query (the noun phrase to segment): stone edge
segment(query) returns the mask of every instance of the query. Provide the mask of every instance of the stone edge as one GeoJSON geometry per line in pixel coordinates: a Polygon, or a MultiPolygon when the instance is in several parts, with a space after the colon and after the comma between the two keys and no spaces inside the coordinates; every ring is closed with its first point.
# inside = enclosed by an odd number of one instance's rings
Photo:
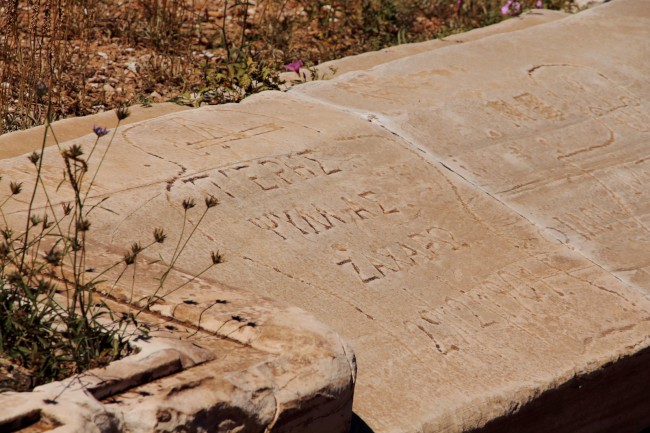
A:
{"type": "MultiPolygon", "coordinates": [[[[211,329],[210,313],[202,315],[208,326],[199,328],[215,339],[227,339],[253,351],[265,353],[264,360],[236,373],[239,378],[255,377],[263,366],[265,371],[288,373],[293,377],[299,377],[301,386],[290,386],[280,374],[264,378],[276,405],[271,415],[251,412],[250,401],[240,398],[194,408],[195,412],[185,419],[188,425],[176,425],[175,428],[191,428],[200,414],[216,410],[237,411],[254,422],[265,424],[264,432],[304,432],[306,427],[315,432],[345,433],[349,431],[352,414],[352,401],[356,376],[356,358],[350,346],[328,327],[303,310],[258,297],[248,291],[228,288],[243,295],[247,303],[252,301],[265,306],[264,322],[254,334],[241,334],[237,336],[221,322],[218,332],[211,329]],[[305,353],[315,353],[319,355],[306,360],[305,353]]],[[[135,431],[122,412],[113,409],[101,401],[155,380],[165,378],[200,365],[206,365],[213,376],[224,376],[215,354],[188,341],[181,340],[171,332],[158,332],[152,338],[131,340],[138,352],[99,369],[93,369],[81,375],[35,388],[32,392],[6,392],[0,394],[0,431],[17,432],[41,420],[49,421],[51,433],[120,432],[135,431]]],[[[142,414],[143,407],[132,408],[144,418],[156,419],[156,414],[142,414]]],[[[179,315],[190,320],[197,311],[179,315]]],[[[154,405],[165,398],[152,397],[154,405]]]]}

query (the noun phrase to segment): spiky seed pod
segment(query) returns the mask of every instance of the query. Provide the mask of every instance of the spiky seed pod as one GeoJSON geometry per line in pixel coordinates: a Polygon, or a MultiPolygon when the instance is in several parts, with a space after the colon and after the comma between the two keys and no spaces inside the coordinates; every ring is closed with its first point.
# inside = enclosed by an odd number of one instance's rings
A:
{"type": "Polygon", "coordinates": [[[130,114],[129,108],[121,104],[116,110],[116,115],[119,121],[126,119],[130,114]]]}
{"type": "Polygon", "coordinates": [[[10,190],[12,194],[13,195],[18,195],[22,190],[22,182],[17,182],[13,181],[11,182],[10,183],[10,190]]]}
{"type": "Polygon", "coordinates": [[[206,206],[208,209],[216,206],[219,202],[217,198],[212,195],[208,195],[210,196],[205,197],[205,202],[206,206]]]}
{"type": "Polygon", "coordinates": [[[133,242],[131,246],[131,252],[136,255],[140,253],[143,249],[139,242],[133,242]]]}
{"type": "Polygon", "coordinates": [[[182,206],[186,211],[194,207],[195,207],[195,202],[193,199],[189,198],[185,199],[184,199],[182,203],[182,206]]]}
{"type": "Polygon", "coordinates": [[[138,242],[134,242],[131,246],[131,250],[124,254],[124,261],[127,266],[132,264],[136,262],[135,261],[138,255],[142,250],[141,246],[138,242]]]}
{"type": "Polygon", "coordinates": [[[54,247],[53,247],[45,254],[44,258],[46,262],[54,266],[58,266],[61,262],[63,257],[63,253],[59,250],[58,250],[54,247]]]}
{"type": "Polygon", "coordinates": [[[72,207],[71,203],[63,203],[62,206],[63,211],[65,216],[69,215],[71,213],[72,209],[72,207]]]}
{"type": "Polygon", "coordinates": [[[134,263],[137,256],[131,252],[128,252],[124,254],[124,261],[127,266],[130,265],[131,265],[134,263]]]}
{"type": "Polygon", "coordinates": [[[27,157],[32,164],[36,165],[40,159],[40,154],[39,154],[35,151],[27,157]]]}
{"type": "Polygon", "coordinates": [[[68,238],[69,243],[71,251],[79,251],[83,248],[83,244],[76,239],[74,238],[68,238]]]}
{"type": "Polygon", "coordinates": [[[47,229],[53,225],[53,222],[50,222],[47,214],[44,214],[42,221],[42,223],[43,229],[47,229]]]}
{"type": "Polygon", "coordinates": [[[85,232],[89,230],[91,224],[89,220],[87,219],[82,219],[77,222],[77,230],[81,232],[85,232]]]}
{"type": "Polygon", "coordinates": [[[211,257],[212,263],[216,265],[217,264],[223,263],[224,259],[222,254],[217,250],[218,251],[212,251],[211,253],[211,257]]]}
{"type": "Polygon", "coordinates": [[[37,215],[31,215],[30,217],[30,221],[33,227],[41,223],[42,221],[42,219],[37,215]]]}
{"type": "Polygon", "coordinates": [[[76,160],[84,154],[84,153],[80,145],[76,144],[73,144],[63,151],[63,157],[67,159],[71,159],[76,160]]]}
{"type": "Polygon", "coordinates": [[[156,228],[153,233],[155,242],[162,244],[165,240],[167,236],[164,232],[164,228],[156,228]]]}
{"type": "Polygon", "coordinates": [[[10,240],[13,235],[13,230],[9,229],[11,228],[6,228],[1,231],[1,233],[2,235],[5,240],[10,240]]]}

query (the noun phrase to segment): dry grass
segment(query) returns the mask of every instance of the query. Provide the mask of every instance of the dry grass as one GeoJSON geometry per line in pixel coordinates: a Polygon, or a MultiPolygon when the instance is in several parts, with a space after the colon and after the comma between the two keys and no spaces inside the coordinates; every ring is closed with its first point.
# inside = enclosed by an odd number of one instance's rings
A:
{"type": "MultiPolygon", "coordinates": [[[[456,0],[81,0],[3,0],[0,17],[0,134],[44,123],[49,111],[50,120],[93,113],[113,108],[119,104],[179,99],[187,104],[197,100],[188,96],[203,95],[197,103],[219,103],[239,100],[248,94],[247,83],[263,83],[252,91],[274,88],[284,64],[299,59],[315,64],[328,60],[400,43],[422,40],[493,23],[503,18],[500,13],[502,0],[464,0],[458,11],[456,0]]],[[[572,0],[545,0],[545,7],[562,8],[570,4],[572,0]]],[[[521,0],[524,8],[533,6],[534,0],[521,0]]]]}

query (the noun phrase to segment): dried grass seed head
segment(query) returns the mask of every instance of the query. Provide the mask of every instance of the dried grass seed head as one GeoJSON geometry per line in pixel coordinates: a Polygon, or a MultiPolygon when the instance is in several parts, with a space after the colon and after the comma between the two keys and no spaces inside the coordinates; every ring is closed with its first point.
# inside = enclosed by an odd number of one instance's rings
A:
{"type": "Polygon", "coordinates": [[[22,191],[22,187],[23,183],[21,182],[10,181],[10,190],[12,194],[13,195],[17,195],[22,191]]]}
{"type": "Polygon", "coordinates": [[[32,164],[36,165],[40,159],[40,154],[39,154],[35,151],[33,151],[28,157],[29,160],[32,164]]]}
{"type": "Polygon", "coordinates": [[[57,249],[53,246],[44,256],[45,261],[50,264],[54,266],[59,266],[62,260],[63,256],[63,252],[57,249]]]}
{"type": "Polygon", "coordinates": [[[53,222],[49,221],[49,218],[47,214],[44,214],[43,219],[43,228],[46,229],[50,227],[54,224],[53,222]]]}
{"type": "Polygon", "coordinates": [[[116,110],[116,115],[119,121],[123,120],[130,116],[130,111],[127,106],[121,105],[116,110]]]}
{"type": "Polygon", "coordinates": [[[130,265],[132,265],[135,261],[137,257],[137,253],[134,253],[133,251],[129,251],[124,254],[124,261],[127,266],[130,265]]]}
{"type": "Polygon", "coordinates": [[[183,199],[182,206],[186,211],[194,207],[195,207],[195,202],[194,200],[190,198],[183,199]]]}
{"type": "Polygon", "coordinates": [[[33,227],[41,223],[42,221],[42,219],[37,215],[34,214],[30,216],[30,221],[33,227]]]}
{"type": "Polygon", "coordinates": [[[84,154],[83,150],[79,144],[72,144],[65,150],[63,152],[62,156],[67,159],[70,159],[77,160],[84,154]]]}
{"type": "Polygon", "coordinates": [[[0,245],[0,257],[5,258],[9,256],[11,252],[11,248],[7,242],[2,242],[0,245]]]}
{"type": "Polygon", "coordinates": [[[91,222],[87,219],[80,219],[79,221],[78,219],[76,226],[78,231],[83,232],[84,232],[88,231],[91,225],[91,222]]]}
{"type": "Polygon", "coordinates": [[[217,251],[212,251],[211,253],[211,257],[212,263],[216,265],[217,264],[223,263],[224,259],[223,254],[220,253],[218,249],[217,251]]]}
{"type": "Polygon", "coordinates": [[[62,203],[62,207],[64,215],[66,216],[70,214],[72,210],[72,204],[70,203],[62,203]]]}
{"type": "Polygon", "coordinates": [[[0,232],[5,240],[10,240],[13,235],[13,230],[9,228],[4,228],[6,229],[2,229],[0,232]]]}
{"type": "Polygon", "coordinates": [[[77,239],[73,237],[72,238],[68,238],[69,242],[70,249],[73,251],[79,251],[83,248],[83,244],[77,239]]]}
{"type": "Polygon", "coordinates": [[[137,242],[133,242],[131,246],[130,251],[124,254],[124,260],[127,265],[127,266],[133,264],[137,258],[142,249],[141,245],[137,242]]]}
{"type": "Polygon", "coordinates": [[[131,246],[131,252],[136,255],[140,253],[143,249],[139,242],[133,242],[131,246]]]}
{"type": "Polygon", "coordinates": [[[164,232],[164,229],[159,227],[159,228],[154,229],[154,230],[153,234],[155,242],[162,244],[165,240],[167,236],[164,232]]]}
{"type": "Polygon", "coordinates": [[[219,202],[217,198],[215,196],[211,195],[210,195],[206,197],[205,198],[205,202],[207,209],[217,206],[219,202]]]}

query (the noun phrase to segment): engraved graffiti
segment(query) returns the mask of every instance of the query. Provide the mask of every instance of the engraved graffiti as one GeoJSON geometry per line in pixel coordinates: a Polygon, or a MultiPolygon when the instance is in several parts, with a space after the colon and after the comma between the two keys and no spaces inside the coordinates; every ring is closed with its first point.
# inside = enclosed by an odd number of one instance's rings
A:
{"type": "MultiPolygon", "coordinates": [[[[536,325],[540,321],[535,317],[557,317],[558,311],[567,311],[571,302],[571,293],[565,293],[555,284],[547,282],[547,278],[552,280],[558,273],[553,267],[544,266],[536,259],[532,258],[527,260],[510,264],[481,279],[476,279],[468,290],[459,290],[459,295],[445,296],[441,303],[432,308],[420,310],[418,318],[411,321],[412,327],[432,341],[432,350],[444,355],[463,350],[473,345],[482,345],[481,340],[476,338],[477,333],[494,328],[497,333],[505,324],[511,333],[519,333],[523,338],[534,340],[540,344],[553,344],[558,337],[547,325],[540,327],[536,325]]],[[[582,341],[565,332],[563,337],[567,343],[581,345],[582,341]]],[[[574,287],[579,281],[574,279],[569,286],[574,287]]]]}
{"type": "Polygon", "coordinates": [[[527,92],[514,96],[510,102],[500,99],[489,101],[486,104],[487,108],[512,122],[514,126],[521,127],[524,122],[533,122],[541,119],[548,120],[555,120],[560,121],[565,119],[565,114],[561,111],[543,100],[540,97],[529,92],[527,92]]]}
{"type": "Polygon", "coordinates": [[[338,203],[325,205],[312,203],[299,207],[277,211],[268,212],[248,219],[249,223],[258,228],[269,231],[283,240],[297,236],[316,235],[340,226],[371,219],[379,216],[400,213],[399,208],[387,204],[384,199],[380,197],[372,191],[365,191],[353,197],[340,196],[338,203]]]}
{"type": "Polygon", "coordinates": [[[530,69],[528,75],[540,88],[544,89],[542,97],[529,91],[508,98],[486,101],[486,109],[510,121],[517,128],[541,120],[564,121],[572,112],[576,114],[585,114],[595,119],[608,115],[613,123],[620,124],[642,131],[648,131],[649,115],[645,112],[638,98],[601,73],[589,68],[564,64],[538,65],[530,69]],[[565,109],[570,111],[565,113],[565,109]]]}
{"type": "Polygon", "coordinates": [[[565,116],[561,111],[549,105],[537,96],[531,93],[527,92],[512,98],[522,106],[548,120],[564,120],[565,116]]]}
{"type": "Polygon", "coordinates": [[[283,129],[283,127],[274,123],[267,123],[238,130],[233,130],[212,124],[207,124],[182,117],[178,117],[171,120],[177,124],[177,128],[182,128],[189,132],[185,144],[200,149],[220,145],[225,148],[229,148],[229,143],[236,141],[264,135],[283,129]]]}
{"type": "Polygon", "coordinates": [[[560,225],[579,235],[588,240],[604,232],[613,231],[613,224],[621,224],[629,228],[633,227],[631,221],[627,221],[629,215],[625,212],[621,210],[617,211],[609,211],[594,204],[587,207],[583,206],[564,213],[559,216],[553,217],[560,225]]]}
{"type": "Polygon", "coordinates": [[[546,89],[548,95],[562,105],[574,107],[582,113],[596,119],[608,116],[612,123],[624,125],[642,131],[649,131],[650,116],[644,109],[638,97],[622,86],[602,73],[588,67],[564,64],[539,65],[529,71],[529,77],[540,86],[546,89]]]}
{"type": "Polygon", "coordinates": [[[244,161],[214,170],[208,174],[194,175],[182,180],[183,184],[189,182],[203,189],[206,193],[214,195],[219,199],[240,198],[259,192],[278,190],[298,183],[321,177],[335,175],[343,170],[335,163],[316,156],[309,149],[299,152],[277,156],[244,161]]]}
{"type": "Polygon", "coordinates": [[[368,249],[361,251],[350,251],[346,248],[346,257],[336,261],[336,265],[354,274],[362,283],[366,284],[383,279],[391,274],[401,272],[417,266],[437,260],[443,251],[455,251],[467,245],[458,241],[450,231],[437,227],[430,227],[420,232],[409,234],[402,239],[377,249],[368,249]]]}

